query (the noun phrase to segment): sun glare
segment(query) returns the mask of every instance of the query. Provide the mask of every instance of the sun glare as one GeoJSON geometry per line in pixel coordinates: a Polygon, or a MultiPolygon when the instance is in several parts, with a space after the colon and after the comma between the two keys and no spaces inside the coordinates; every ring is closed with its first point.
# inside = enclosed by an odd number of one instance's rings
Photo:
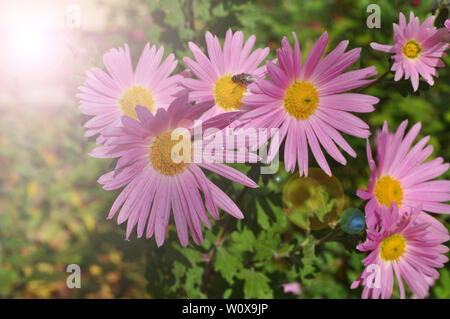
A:
{"type": "Polygon", "coordinates": [[[20,60],[38,62],[44,58],[47,52],[51,50],[51,42],[47,33],[42,29],[25,26],[12,31],[10,35],[9,44],[12,55],[16,58],[20,60]]]}
{"type": "Polygon", "coordinates": [[[54,72],[55,67],[61,58],[61,52],[63,47],[63,43],[60,36],[61,32],[49,25],[44,15],[30,14],[29,11],[15,11],[7,26],[2,29],[0,35],[2,39],[2,56],[1,60],[2,68],[8,75],[17,78],[39,78],[44,77],[54,72]]]}

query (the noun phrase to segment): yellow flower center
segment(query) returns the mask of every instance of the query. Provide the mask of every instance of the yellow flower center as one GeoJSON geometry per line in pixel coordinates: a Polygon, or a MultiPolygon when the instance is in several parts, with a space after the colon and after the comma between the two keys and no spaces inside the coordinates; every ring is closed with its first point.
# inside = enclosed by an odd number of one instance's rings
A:
{"type": "Polygon", "coordinates": [[[394,201],[396,202],[397,206],[401,207],[403,196],[403,191],[400,184],[397,180],[393,179],[389,176],[383,176],[377,183],[375,189],[375,194],[377,198],[380,205],[385,205],[388,207],[390,207],[391,202],[394,201]]]}
{"type": "Polygon", "coordinates": [[[306,119],[314,113],[316,109],[319,105],[319,95],[317,90],[313,84],[309,82],[303,81],[300,82],[296,81],[287,89],[284,101],[284,107],[288,113],[294,117],[299,120],[306,119]]]}
{"type": "Polygon", "coordinates": [[[406,245],[405,239],[399,234],[395,234],[385,239],[381,242],[380,251],[380,255],[383,260],[388,261],[393,261],[397,260],[402,257],[405,251],[406,245]]]}
{"type": "Polygon", "coordinates": [[[404,46],[403,48],[403,52],[405,56],[411,59],[415,59],[418,57],[422,50],[418,42],[417,42],[413,40],[409,40],[404,46]]]}
{"type": "Polygon", "coordinates": [[[214,93],[216,104],[221,108],[226,111],[232,111],[240,109],[242,105],[241,101],[244,96],[246,92],[246,86],[239,82],[236,83],[232,81],[232,75],[225,75],[215,82],[214,93]]]}
{"type": "Polygon", "coordinates": [[[136,113],[135,108],[138,105],[145,107],[153,113],[154,109],[154,101],[152,93],[144,87],[140,86],[133,86],[126,90],[122,95],[119,102],[122,113],[127,116],[131,117],[137,120],[138,118],[136,113]]]}
{"type": "Polygon", "coordinates": [[[172,132],[167,132],[159,136],[155,137],[150,148],[150,153],[149,155],[151,163],[154,169],[158,171],[162,174],[171,176],[182,173],[187,165],[185,161],[181,161],[180,163],[173,162],[173,158],[180,156],[181,158],[183,155],[183,149],[181,149],[179,153],[174,152],[174,146],[180,142],[183,136],[180,136],[179,140],[171,140],[172,132]]]}

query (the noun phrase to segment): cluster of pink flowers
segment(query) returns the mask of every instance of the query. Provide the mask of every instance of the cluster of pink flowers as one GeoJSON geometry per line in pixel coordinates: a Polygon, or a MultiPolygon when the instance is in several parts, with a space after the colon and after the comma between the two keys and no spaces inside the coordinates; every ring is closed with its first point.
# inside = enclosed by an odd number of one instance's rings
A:
{"type": "Polygon", "coordinates": [[[434,268],[442,267],[449,259],[444,255],[449,249],[442,244],[450,239],[447,228],[428,213],[450,214],[450,205],[444,203],[450,199],[450,180],[432,180],[446,172],[450,166],[440,157],[424,162],[432,154],[433,146],[427,144],[430,137],[425,137],[412,147],[421,127],[420,123],[415,124],[405,136],[407,121],[403,121],[395,133],[390,133],[386,121],[382,130],[377,132],[375,140],[377,155],[376,162],[373,158],[369,142],[367,142],[367,155],[371,173],[367,190],[358,190],[357,195],[361,198],[368,201],[365,208],[367,228],[367,237],[365,242],[357,247],[360,251],[370,251],[368,257],[363,260],[366,268],[352,285],[354,289],[360,284],[364,284],[363,298],[390,298],[394,285],[393,272],[397,278],[401,298],[405,297],[402,279],[406,281],[410,288],[417,297],[422,298],[427,297],[428,289],[440,275],[434,268]]]}
{"type": "MultiPolygon", "coordinates": [[[[223,163],[209,162],[174,161],[173,149],[180,140],[173,140],[173,133],[179,129],[193,133],[198,120],[202,120],[202,127],[223,130],[229,127],[278,129],[280,141],[284,141],[284,163],[286,170],[294,172],[298,164],[300,176],[308,176],[308,155],[310,149],[318,165],[331,177],[332,172],[322,150],[344,166],[347,161],[340,149],[355,158],[357,154],[340,133],[366,139],[370,136],[369,125],[352,113],[372,113],[379,99],[371,95],[348,92],[372,83],[377,72],[374,66],[346,71],[360,58],[361,48],[347,49],[350,41],[343,41],[327,55],[323,57],[328,40],[326,32],[318,39],[303,62],[298,39],[293,32],[293,47],[285,36],[274,61],[266,60],[270,48],[254,48],[256,40],[254,34],[245,41],[243,32],[228,30],[222,47],[217,36],[206,32],[206,52],[190,41],[189,46],[194,58],[185,57],[184,62],[189,69],[173,75],[177,62],[172,53],[163,59],[164,48],[146,44],[134,70],[128,46],[111,50],[103,56],[106,72],[98,68],[90,70],[79,94],[81,112],[92,117],[86,124],[86,136],[97,136],[97,147],[89,154],[94,157],[118,159],[114,169],[100,177],[98,181],[108,191],[122,188],[107,217],[112,219],[118,212],[117,223],[127,222],[126,239],[136,230],[137,236],[155,237],[158,247],[164,243],[167,228],[172,214],[182,247],[189,245],[189,234],[198,246],[203,243],[202,224],[209,228],[211,224],[207,212],[215,219],[219,219],[219,208],[238,219],[244,217],[238,206],[217,186],[208,179],[203,170],[207,170],[248,187],[259,187],[256,183],[240,172],[223,163]]],[[[449,214],[450,208],[444,202],[450,200],[450,181],[431,181],[448,170],[441,157],[423,163],[433,150],[426,137],[410,148],[421,126],[417,123],[404,138],[406,120],[393,135],[386,124],[376,137],[377,163],[373,159],[368,141],[367,154],[371,171],[370,182],[366,191],[358,190],[358,196],[366,200],[367,239],[358,249],[371,252],[364,262],[366,266],[378,265],[381,285],[372,281],[369,271],[364,271],[351,287],[364,284],[363,297],[391,297],[394,271],[404,298],[402,277],[417,296],[424,297],[430,285],[439,275],[435,269],[447,261],[444,254],[448,249],[441,244],[449,239],[447,229],[426,212],[449,214]]],[[[374,49],[395,53],[393,67],[396,81],[404,75],[417,90],[419,73],[431,86],[437,74],[435,67],[444,65],[440,59],[449,45],[446,41],[447,30],[432,28],[433,16],[421,24],[412,14],[408,25],[400,13],[400,25],[394,25],[394,46],[371,44],[374,49]]],[[[267,163],[279,152],[280,143],[271,142],[267,163]]],[[[225,150],[224,157],[240,156],[244,149],[225,150]]],[[[192,154],[209,146],[208,142],[198,145],[192,140],[192,154]]],[[[271,136],[258,141],[258,147],[269,143],[271,136]]]]}

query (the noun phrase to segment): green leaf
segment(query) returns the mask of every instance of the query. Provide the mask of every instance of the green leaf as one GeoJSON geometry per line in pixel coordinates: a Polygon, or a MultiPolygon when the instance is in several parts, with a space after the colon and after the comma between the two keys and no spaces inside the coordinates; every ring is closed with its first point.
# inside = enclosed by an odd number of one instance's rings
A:
{"type": "Polygon", "coordinates": [[[275,251],[279,245],[280,241],[280,237],[279,234],[275,234],[271,232],[261,232],[258,237],[257,241],[255,243],[255,254],[254,259],[259,261],[260,260],[265,260],[269,259],[273,257],[275,251]]]}
{"type": "Polygon", "coordinates": [[[8,294],[10,289],[12,289],[13,284],[19,279],[19,275],[18,273],[14,271],[10,271],[5,269],[0,266],[0,295],[4,296],[8,294]]]}
{"type": "Polygon", "coordinates": [[[214,16],[223,18],[227,16],[228,14],[224,7],[223,3],[220,2],[218,5],[213,8],[212,12],[214,16]]]}
{"type": "Polygon", "coordinates": [[[259,203],[260,202],[256,202],[257,212],[257,221],[261,228],[265,230],[269,230],[270,228],[269,218],[268,217],[264,210],[261,207],[259,203]]]}
{"type": "Polygon", "coordinates": [[[445,268],[440,271],[441,272],[439,280],[439,283],[433,288],[433,292],[435,293],[437,298],[442,299],[446,299],[450,298],[450,271],[445,268]]]}
{"type": "Polygon", "coordinates": [[[185,18],[180,5],[179,1],[175,0],[164,0],[167,10],[167,14],[165,18],[165,22],[170,26],[175,28],[179,28],[180,30],[184,27],[185,23],[185,18]]]}
{"type": "Polygon", "coordinates": [[[247,228],[245,228],[241,231],[236,231],[231,234],[231,237],[233,241],[232,246],[233,253],[234,252],[250,252],[254,250],[254,246],[256,239],[252,231],[247,228]]]}
{"type": "Polygon", "coordinates": [[[204,297],[204,295],[200,290],[202,280],[203,272],[203,268],[197,267],[193,267],[188,270],[186,274],[186,279],[185,288],[188,298],[200,298],[204,297]]]}
{"type": "Polygon", "coordinates": [[[223,299],[228,299],[230,296],[232,292],[232,290],[233,289],[229,288],[225,290],[223,294],[223,299]]]}
{"type": "Polygon", "coordinates": [[[238,271],[242,267],[242,263],[240,259],[236,257],[236,255],[230,253],[222,246],[217,249],[214,265],[214,269],[219,272],[220,272],[223,278],[226,279],[229,284],[234,284],[234,278],[238,271]]]}
{"type": "Polygon", "coordinates": [[[337,202],[335,198],[329,200],[329,196],[328,192],[324,191],[322,191],[322,195],[324,200],[323,203],[315,213],[316,217],[322,222],[324,222],[324,218],[332,209],[336,202],[337,202]]]}
{"type": "Polygon", "coordinates": [[[300,272],[302,281],[307,281],[313,277],[316,271],[314,264],[316,260],[315,251],[315,246],[314,244],[315,240],[314,236],[311,235],[305,239],[305,241],[301,244],[304,246],[302,250],[302,255],[303,255],[301,259],[302,265],[300,272]]]}
{"type": "Polygon", "coordinates": [[[253,269],[244,269],[240,272],[239,277],[244,280],[244,298],[273,298],[273,294],[272,290],[269,285],[270,279],[264,274],[260,272],[257,272],[253,269]]]}
{"type": "Polygon", "coordinates": [[[181,282],[182,277],[184,276],[186,271],[186,267],[184,265],[177,261],[175,261],[173,265],[172,273],[173,273],[175,280],[175,282],[172,288],[173,291],[177,291],[179,287],[180,287],[182,283],[181,282]]]}

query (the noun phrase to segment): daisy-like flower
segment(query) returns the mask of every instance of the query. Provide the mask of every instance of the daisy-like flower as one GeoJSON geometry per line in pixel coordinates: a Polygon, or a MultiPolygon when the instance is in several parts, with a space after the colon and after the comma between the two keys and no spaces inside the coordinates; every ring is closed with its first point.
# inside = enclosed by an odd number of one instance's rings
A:
{"type": "MultiPolygon", "coordinates": [[[[450,166],[440,157],[424,162],[432,154],[433,146],[427,144],[430,138],[429,136],[422,138],[418,143],[411,147],[421,128],[421,123],[415,124],[408,133],[404,136],[408,121],[404,120],[394,134],[389,132],[388,125],[385,120],[382,131],[378,131],[375,138],[375,144],[377,152],[377,158],[376,163],[373,157],[369,141],[367,141],[367,155],[371,173],[367,191],[359,189],[356,194],[361,198],[368,201],[365,207],[367,226],[371,228],[380,223],[380,217],[379,210],[382,205],[389,205],[394,201],[402,213],[416,207],[422,207],[422,211],[445,214],[450,214],[450,205],[444,203],[450,199],[450,180],[433,180],[446,172],[450,166]]],[[[445,233],[449,233],[445,227],[439,222],[426,213],[421,213],[419,218],[426,222],[432,223],[435,230],[445,233]]]]}
{"type": "Polygon", "coordinates": [[[286,138],[284,159],[286,171],[294,171],[298,160],[300,176],[308,174],[308,144],[318,164],[330,176],[331,170],[322,152],[320,145],[337,161],[345,166],[346,160],[334,143],[356,158],[356,153],[341,135],[339,131],[362,138],[367,138],[370,134],[368,124],[349,112],[372,112],[379,99],[369,95],[344,92],[372,83],[367,78],[373,76],[377,73],[374,66],[342,73],[360,58],[360,48],[344,52],[349,41],[342,41],[336,48],[320,61],[328,40],[326,31],[315,43],[303,66],[298,40],[294,32],[295,46],[294,52],[285,36],[282,41],[282,48],[277,50],[279,67],[271,61],[267,61],[267,74],[271,79],[258,81],[250,86],[251,93],[243,99],[243,103],[254,109],[239,117],[241,121],[247,123],[242,127],[265,128],[279,128],[279,143],[271,143],[268,162],[272,161],[277,152],[282,141],[286,138]]]}
{"type": "Polygon", "coordinates": [[[196,44],[189,42],[189,47],[194,55],[196,62],[190,58],[185,57],[184,62],[198,79],[186,78],[180,83],[190,90],[190,99],[198,103],[203,102],[210,102],[213,107],[202,117],[205,119],[226,112],[246,110],[242,100],[247,91],[247,84],[246,79],[254,80],[263,78],[265,73],[265,66],[260,66],[269,53],[269,48],[258,48],[252,52],[256,39],[254,35],[250,36],[244,44],[244,36],[242,32],[238,31],[234,33],[229,29],[226,34],[223,49],[217,36],[213,35],[208,31],[205,36],[208,55],[207,57],[196,44]]]}
{"type": "Polygon", "coordinates": [[[440,29],[433,28],[434,16],[428,17],[421,25],[418,16],[417,18],[411,11],[408,25],[406,19],[403,13],[400,13],[399,21],[399,25],[393,23],[394,33],[394,45],[384,45],[373,42],[370,46],[376,50],[391,53],[395,53],[392,57],[394,60],[391,70],[395,72],[395,81],[399,80],[404,76],[406,80],[410,78],[415,92],[419,88],[419,73],[430,85],[434,84],[433,76],[438,78],[438,73],[435,67],[442,67],[446,65],[439,58],[446,56],[445,52],[449,47],[448,43],[443,42],[444,36],[447,31],[444,28],[440,29]]]}
{"type": "Polygon", "coordinates": [[[449,249],[443,244],[450,239],[448,235],[440,233],[434,233],[430,228],[430,224],[418,221],[419,211],[414,209],[408,216],[400,214],[397,206],[394,202],[389,209],[383,205],[380,211],[382,221],[381,226],[374,229],[368,229],[366,241],[357,246],[357,250],[370,252],[363,262],[366,267],[362,273],[351,285],[352,290],[362,283],[363,287],[362,298],[381,298],[386,299],[391,297],[394,284],[394,273],[397,280],[401,299],[406,297],[403,279],[417,298],[423,298],[427,296],[429,288],[439,275],[435,268],[441,268],[449,259],[444,255],[449,249]]]}
{"type": "Polygon", "coordinates": [[[175,84],[183,77],[179,75],[169,76],[178,64],[171,53],[163,62],[164,47],[151,46],[147,43],[143,50],[135,71],[133,70],[130,51],[127,45],[118,49],[113,48],[102,57],[108,74],[99,68],[93,68],[87,72],[87,78],[84,84],[78,89],[82,92],[76,95],[80,100],[80,109],[83,114],[94,116],[84,125],[87,129],[85,136],[93,136],[100,133],[96,143],[103,143],[105,139],[101,133],[106,129],[120,125],[121,116],[125,115],[137,119],[135,109],[136,105],[144,106],[154,114],[158,108],[166,108],[174,99],[174,95],[182,89],[175,84]]]}
{"type": "MultiPolygon", "coordinates": [[[[115,201],[108,216],[109,219],[113,218],[119,209],[118,224],[128,220],[126,235],[127,240],[137,224],[137,236],[142,237],[146,229],[146,238],[154,236],[159,247],[163,244],[170,216],[172,210],[179,239],[183,247],[188,244],[188,228],[196,244],[201,244],[203,240],[201,221],[209,228],[210,224],[205,207],[214,219],[219,219],[218,207],[236,218],[243,218],[243,214],[234,202],[219,188],[207,179],[201,168],[209,170],[245,186],[256,188],[257,184],[240,172],[223,164],[195,160],[195,153],[204,151],[192,143],[194,154],[194,160],[173,161],[174,147],[181,141],[172,139],[172,132],[178,128],[192,129],[193,121],[198,119],[200,115],[211,107],[206,104],[200,104],[193,108],[188,102],[187,95],[181,95],[167,109],[161,108],[153,115],[147,107],[136,106],[138,120],[127,116],[122,117],[122,126],[110,129],[106,132],[107,140],[104,146],[99,146],[91,152],[91,156],[101,158],[118,158],[116,169],[100,177],[99,181],[105,190],[113,190],[126,186],[115,201]]],[[[205,121],[203,128],[217,124],[215,120],[211,120],[208,125],[205,121]]]]}

